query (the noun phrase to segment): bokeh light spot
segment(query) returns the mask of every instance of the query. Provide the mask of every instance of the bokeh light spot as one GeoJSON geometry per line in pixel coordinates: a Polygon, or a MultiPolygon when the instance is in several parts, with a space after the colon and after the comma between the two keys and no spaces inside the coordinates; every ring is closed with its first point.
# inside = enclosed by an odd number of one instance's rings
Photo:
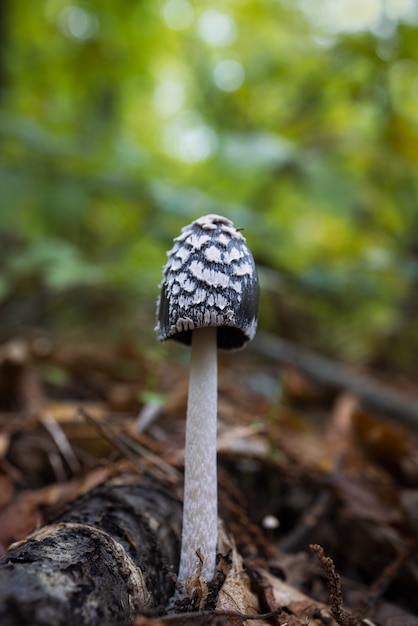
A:
{"type": "Polygon", "coordinates": [[[217,150],[218,144],[218,138],[216,132],[208,125],[203,121],[199,114],[193,111],[186,111],[181,114],[166,127],[163,136],[163,146],[167,154],[182,161],[192,164],[202,162],[209,158],[217,150]]]}
{"type": "Polygon", "coordinates": [[[235,22],[232,17],[216,9],[208,9],[203,12],[198,21],[198,33],[201,39],[207,43],[215,47],[220,47],[229,45],[235,41],[237,34],[237,30],[235,22]]]}
{"type": "Polygon", "coordinates": [[[168,27],[173,30],[179,31],[187,29],[193,23],[195,16],[195,12],[193,6],[186,0],[168,0],[163,7],[162,12],[163,19],[168,27]]]}
{"type": "Polygon", "coordinates": [[[213,80],[218,88],[226,92],[232,92],[237,90],[243,84],[245,77],[245,72],[242,64],[235,60],[231,59],[227,59],[219,62],[215,67],[213,71],[213,80]]]}
{"type": "Polygon", "coordinates": [[[173,75],[164,77],[160,80],[154,92],[153,100],[155,108],[161,113],[166,116],[171,116],[180,112],[184,105],[186,92],[184,83],[180,79],[173,75]]]}
{"type": "Polygon", "coordinates": [[[87,41],[96,38],[100,30],[100,25],[97,16],[91,11],[83,7],[71,5],[64,8],[60,13],[57,20],[57,24],[59,29],[64,36],[82,41],[87,41]]]}

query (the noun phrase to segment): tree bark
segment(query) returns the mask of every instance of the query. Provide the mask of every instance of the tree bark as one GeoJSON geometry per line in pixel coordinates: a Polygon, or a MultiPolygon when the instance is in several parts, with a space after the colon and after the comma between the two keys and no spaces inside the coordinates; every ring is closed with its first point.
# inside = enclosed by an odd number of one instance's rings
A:
{"type": "Polygon", "coordinates": [[[142,611],[167,603],[174,591],[174,574],[177,570],[179,557],[182,506],[167,487],[142,477],[140,481],[127,484],[107,484],[99,487],[78,499],[57,521],[43,527],[25,540],[14,545],[0,562],[0,625],[5,626],[84,626],[128,624],[142,611]]]}

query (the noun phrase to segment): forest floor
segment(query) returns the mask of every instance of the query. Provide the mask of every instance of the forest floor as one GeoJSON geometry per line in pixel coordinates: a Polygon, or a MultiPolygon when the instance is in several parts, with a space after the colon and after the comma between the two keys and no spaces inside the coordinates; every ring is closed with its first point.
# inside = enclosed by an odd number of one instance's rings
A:
{"type": "MultiPolygon", "coordinates": [[[[233,537],[250,593],[257,598],[261,624],[322,624],[396,626],[418,626],[418,429],[363,409],[353,394],[342,388],[338,392],[312,382],[291,366],[278,367],[276,361],[247,350],[239,353],[219,355],[219,410],[218,445],[220,515],[228,537],[233,537]]],[[[188,372],[183,362],[164,361],[129,344],[109,345],[78,340],[56,343],[44,336],[29,340],[14,339],[0,346],[0,550],[4,555],[11,543],[21,540],[81,495],[124,469],[124,463],[139,463],[171,477],[181,495],[188,372]]],[[[200,617],[172,616],[170,623],[221,624],[255,623],[245,619],[245,599],[235,614],[229,610],[201,611],[200,617]]],[[[137,618],[136,624],[165,624],[163,616],[137,618]]]]}

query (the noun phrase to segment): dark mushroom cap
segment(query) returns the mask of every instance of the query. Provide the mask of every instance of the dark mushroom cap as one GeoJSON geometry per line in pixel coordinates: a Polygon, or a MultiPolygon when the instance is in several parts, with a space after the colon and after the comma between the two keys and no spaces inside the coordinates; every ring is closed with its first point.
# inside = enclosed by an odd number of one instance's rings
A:
{"type": "Polygon", "coordinates": [[[174,240],[174,246],[168,253],[168,261],[163,271],[163,279],[161,285],[161,294],[157,304],[157,321],[156,330],[159,340],[174,339],[187,345],[191,345],[191,334],[194,329],[213,326],[218,327],[218,349],[240,349],[255,336],[259,304],[259,286],[257,272],[253,258],[240,231],[235,228],[229,219],[215,214],[209,214],[198,219],[182,229],[181,235],[174,240]]]}

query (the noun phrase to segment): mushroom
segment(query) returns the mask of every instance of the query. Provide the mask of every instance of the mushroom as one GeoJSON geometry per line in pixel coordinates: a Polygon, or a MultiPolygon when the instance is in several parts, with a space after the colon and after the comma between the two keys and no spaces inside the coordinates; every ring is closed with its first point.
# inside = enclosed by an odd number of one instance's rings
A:
{"type": "Polygon", "coordinates": [[[186,425],[184,494],[182,541],[178,581],[186,589],[192,576],[201,573],[209,582],[215,574],[217,538],[217,472],[216,461],[217,399],[217,349],[238,350],[254,337],[256,331],[259,300],[259,285],[255,264],[244,237],[229,219],[215,214],[210,214],[199,218],[184,228],[168,254],[168,261],[164,269],[160,295],[157,305],[157,321],[156,330],[159,340],[173,339],[191,347],[191,360],[186,425]]]}

